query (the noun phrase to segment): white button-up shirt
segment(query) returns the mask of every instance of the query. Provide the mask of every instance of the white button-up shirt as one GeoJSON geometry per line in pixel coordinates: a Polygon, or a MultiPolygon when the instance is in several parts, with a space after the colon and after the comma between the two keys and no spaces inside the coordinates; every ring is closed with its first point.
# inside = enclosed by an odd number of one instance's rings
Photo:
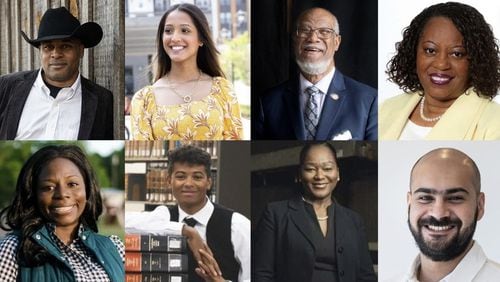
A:
{"type": "MultiPolygon", "coordinates": [[[[455,268],[455,269],[438,282],[480,282],[499,281],[500,277],[500,264],[494,262],[488,259],[480,246],[476,241],[472,247],[455,268]]],[[[420,255],[418,255],[414,261],[408,273],[399,279],[394,279],[389,281],[395,281],[418,282],[417,278],[421,263],[420,260],[420,255]]]]}
{"type": "Polygon", "coordinates": [[[40,70],[26,101],[22,112],[15,139],[18,140],[76,140],[78,136],[81,116],[82,100],[82,93],[80,75],[78,75],[76,80],[71,87],[62,88],[55,99],[50,95],[50,91],[44,82],[40,70]]]}

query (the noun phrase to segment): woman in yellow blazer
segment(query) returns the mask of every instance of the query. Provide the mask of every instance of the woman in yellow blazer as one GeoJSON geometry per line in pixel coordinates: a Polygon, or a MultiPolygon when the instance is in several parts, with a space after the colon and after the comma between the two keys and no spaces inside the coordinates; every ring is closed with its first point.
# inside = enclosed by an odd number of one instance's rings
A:
{"type": "Polygon", "coordinates": [[[397,84],[406,93],[387,100],[379,108],[379,138],[385,140],[489,140],[500,139],[500,106],[492,101],[500,87],[499,54],[493,33],[481,14],[473,7],[459,3],[448,2],[434,5],[423,10],[403,32],[403,40],[396,44],[396,54],[388,64],[389,80],[397,84]]]}

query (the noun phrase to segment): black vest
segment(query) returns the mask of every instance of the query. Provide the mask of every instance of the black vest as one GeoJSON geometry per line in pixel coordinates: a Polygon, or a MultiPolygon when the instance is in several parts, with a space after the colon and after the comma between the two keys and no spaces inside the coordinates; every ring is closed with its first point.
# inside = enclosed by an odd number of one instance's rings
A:
{"type": "MultiPolygon", "coordinates": [[[[233,211],[229,209],[214,203],[214,210],[208,222],[206,230],[206,235],[207,243],[214,255],[214,257],[220,268],[224,279],[234,281],[238,281],[238,274],[240,269],[240,265],[235,258],[233,246],[231,240],[231,223],[233,211]]],[[[195,270],[197,263],[193,257],[192,253],[188,247],[189,267],[189,282],[205,282],[196,274],[195,270]]],[[[179,222],[179,217],[178,206],[169,207],[171,220],[172,221],[179,222]]]]}

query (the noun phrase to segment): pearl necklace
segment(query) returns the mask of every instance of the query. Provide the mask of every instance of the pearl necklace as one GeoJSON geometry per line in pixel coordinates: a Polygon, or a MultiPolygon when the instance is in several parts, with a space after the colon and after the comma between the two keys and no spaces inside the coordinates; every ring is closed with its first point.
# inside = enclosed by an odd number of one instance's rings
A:
{"type": "Polygon", "coordinates": [[[172,91],[175,94],[185,102],[183,103],[190,103],[192,100],[192,94],[197,87],[201,77],[202,72],[199,69],[199,75],[194,86],[193,87],[191,91],[191,94],[187,93],[189,94],[181,95],[181,94],[177,92],[176,88],[174,87],[173,86],[167,75],[166,74],[166,79],[169,85],[170,85],[169,87],[172,91]]]}
{"type": "Polygon", "coordinates": [[[420,101],[420,104],[419,111],[421,119],[427,122],[435,122],[439,120],[443,116],[441,115],[431,118],[429,118],[424,115],[424,105],[425,97],[424,95],[420,101]]]}

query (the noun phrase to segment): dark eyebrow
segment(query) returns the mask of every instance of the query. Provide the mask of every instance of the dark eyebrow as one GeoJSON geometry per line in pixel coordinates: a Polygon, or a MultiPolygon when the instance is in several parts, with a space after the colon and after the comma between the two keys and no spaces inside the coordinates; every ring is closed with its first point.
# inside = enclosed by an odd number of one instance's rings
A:
{"type": "Polygon", "coordinates": [[[434,189],[428,188],[420,188],[416,189],[413,193],[421,193],[437,195],[438,194],[444,194],[446,195],[453,194],[462,192],[468,194],[470,193],[465,189],[460,187],[456,188],[453,188],[447,189],[443,191],[438,191],[434,189]]]}

